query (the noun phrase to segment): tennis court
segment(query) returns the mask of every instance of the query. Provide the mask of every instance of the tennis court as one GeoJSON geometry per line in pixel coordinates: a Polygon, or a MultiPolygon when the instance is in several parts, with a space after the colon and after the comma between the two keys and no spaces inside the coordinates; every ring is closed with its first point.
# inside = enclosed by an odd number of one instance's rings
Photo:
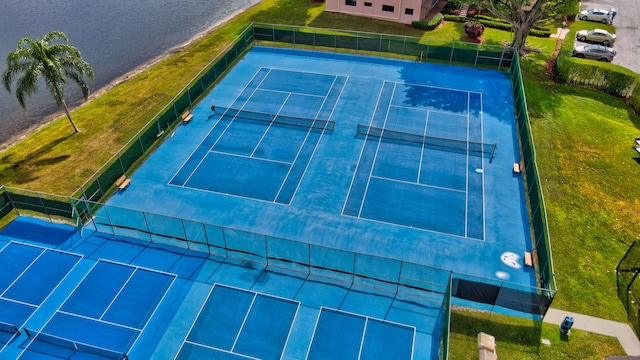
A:
{"type": "MultiPolygon", "coordinates": [[[[441,294],[421,305],[410,298],[397,299],[398,293],[379,294],[403,279],[412,280],[410,266],[398,268],[397,260],[463,274],[527,286],[536,286],[535,269],[523,266],[522,254],[532,248],[522,176],[513,173],[513,163],[520,160],[509,77],[503,72],[357,56],[256,46],[250,50],[200,102],[191,106],[192,119],[178,127],[130,177],[131,185],[115,194],[94,216],[96,229],[161,243],[177,239],[193,239],[193,247],[224,257],[231,248],[240,263],[206,261],[193,274],[211,287],[197,286],[197,301],[187,300],[191,307],[180,310],[191,327],[188,331],[177,329],[162,339],[181,338],[180,346],[158,345],[156,352],[181,359],[211,356],[234,359],[253,358],[386,358],[437,358],[442,322],[441,294]],[[344,269],[347,286],[322,279],[282,275],[263,269],[251,259],[278,259],[278,252],[316,267],[319,272],[344,269]],[[352,288],[357,268],[387,281],[363,281],[362,289],[352,288]],[[383,342],[391,338],[398,348],[383,342]],[[273,305],[279,311],[263,311],[273,305]],[[216,326],[224,331],[211,332],[216,326]]],[[[104,245],[96,251],[117,256],[104,245]]]]}
{"type": "Polygon", "coordinates": [[[322,308],[317,321],[307,359],[313,360],[332,359],[395,359],[399,360],[406,359],[413,359],[413,346],[415,334],[415,328],[399,324],[350,313],[327,308],[322,308]]]}
{"type": "Polygon", "coordinates": [[[299,307],[299,302],[227,286],[215,284],[212,288],[178,354],[175,359],[225,358],[234,359],[250,358],[265,359],[277,359],[281,358],[299,307]]]}
{"type": "Polygon", "coordinates": [[[77,356],[93,356],[97,358],[124,359],[134,344],[175,279],[175,275],[99,259],[78,285],[68,296],[62,305],[46,323],[42,329],[24,329],[29,339],[19,359],[30,359],[55,358],[68,359],[77,356]]]}
{"type": "Polygon", "coordinates": [[[254,76],[229,107],[217,107],[214,114],[221,113],[217,123],[169,183],[174,185],[284,204],[290,203],[321,138],[331,133],[335,126],[335,122],[326,120],[330,117],[345,81],[345,77],[262,68],[254,76]]]}
{"type": "Polygon", "coordinates": [[[190,110],[194,119],[178,128],[131,177],[131,185],[107,201],[113,207],[108,214],[97,213],[97,222],[120,224],[123,236],[129,228],[172,227],[182,233],[180,222],[157,224],[153,213],[237,230],[412,262],[487,278],[512,281],[529,286],[536,285],[534,270],[522,267],[522,254],[532,249],[522,177],[511,170],[519,155],[510,81],[504,72],[340,54],[260,47],[250,50],[212,91],[190,110]],[[123,209],[150,212],[145,218],[123,209]]]}
{"type": "Polygon", "coordinates": [[[385,82],[381,92],[381,99],[369,124],[358,124],[357,136],[365,140],[343,213],[347,215],[482,240],[484,235],[483,188],[485,161],[491,161],[497,144],[483,144],[481,108],[481,97],[479,93],[424,86],[385,82]],[[436,203],[440,206],[428,206],[436,203]]]}
{"type": "Polygon", "coordinates": [[[2,248],[0,252],[0,264],[2,264],[2,271],[0,271],[0,351],[19,334],[19,330],[50,295],[59,284],[76,265],[81,260],[81,256],[51,249],[12,241],[2,248]]]}

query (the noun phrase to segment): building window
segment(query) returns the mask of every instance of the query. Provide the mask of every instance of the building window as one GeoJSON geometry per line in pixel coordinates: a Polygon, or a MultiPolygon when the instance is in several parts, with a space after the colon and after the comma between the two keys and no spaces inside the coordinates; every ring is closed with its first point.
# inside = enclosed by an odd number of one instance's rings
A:
{"type": "Polygon", "coordinates": [[[414,11],[415,10],[411,9],[407,8],[406,10],[405,8],[405,14],[408,15],[413,15],[414,11]]]}
{"type": "Polygon", "coordinates": [[[364,6],[367,7],[372,7],[372,3],[370,2],[364,2],[364,6]]]}
{"type": "Polygon", "coordinates": [[[356,0],[345,0],[345,4],[348,6],[356,6],[356,0]]]}
{"type": "Polygon", "coordinates": [[[383,5],[382,7],[382,11],[389,12],[393,12],[395,11],[395,7],[393,6],[387,5],[383,5]]]}

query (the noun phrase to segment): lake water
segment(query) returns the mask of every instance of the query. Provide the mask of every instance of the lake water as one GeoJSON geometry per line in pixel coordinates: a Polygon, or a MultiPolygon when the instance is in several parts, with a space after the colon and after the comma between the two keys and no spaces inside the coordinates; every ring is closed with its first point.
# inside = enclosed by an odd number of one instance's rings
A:
{"type": "MultiPolygon", "coordinates": [[[[16,48],[17,42],[22,37],[38,39],[51,30],[60,30],[67,35],[71,44],[79,49],[84,59],[92,65],[96,76],[90,88],[94,92],[126,73],[186,42],[193,37],[226,19],[241,10],[259,2],[261,0],[109,0],[101,1],[89,0],[23,0],[19,1],[0,1],[0,72],[6,68],[5,60],[8,53],[16,48]]],[[[26,101],[27,110],[20,108],[13,92],[9,93],[2,87],[0,91],[0,144],[5,144],[31,127],[44,123],[51,114],[55,113],[58,109],[46,88],[42,86],[37,93],[26,101]]],[[[66,88],[68,105],[79,104],[81,97],[77,85],[73,84],[66,88]]]]}

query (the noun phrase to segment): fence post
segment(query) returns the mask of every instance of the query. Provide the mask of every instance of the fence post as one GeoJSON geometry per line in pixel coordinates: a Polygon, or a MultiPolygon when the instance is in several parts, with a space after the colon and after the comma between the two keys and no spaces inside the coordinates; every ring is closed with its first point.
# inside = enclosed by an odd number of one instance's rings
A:
{"type": "Polygon", "coordinates": [[[450,57],[449,62],[449,66],[452,62],[453,57],[454,53],[455,47],[456,42],[454,40],[452,43],[450,57]]]}

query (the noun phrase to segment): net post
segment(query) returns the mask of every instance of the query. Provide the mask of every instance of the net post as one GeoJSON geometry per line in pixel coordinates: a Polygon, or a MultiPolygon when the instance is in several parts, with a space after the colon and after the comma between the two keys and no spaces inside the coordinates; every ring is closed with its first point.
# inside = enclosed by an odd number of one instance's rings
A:
{"type": "Polygon", "coordinates": [[[495,152],[497,149],[497,142],[495,142],[492,147],[492,149],[490,155],[490,162],[494,157],[495,152]]]}

